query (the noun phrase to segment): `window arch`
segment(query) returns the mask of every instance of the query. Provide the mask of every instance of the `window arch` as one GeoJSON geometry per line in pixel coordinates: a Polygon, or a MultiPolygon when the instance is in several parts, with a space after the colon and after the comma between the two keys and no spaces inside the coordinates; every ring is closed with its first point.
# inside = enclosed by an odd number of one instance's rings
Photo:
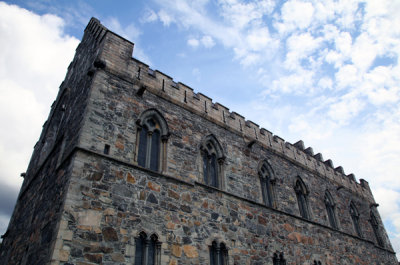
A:
{"type": "Polygon", "coordinates": [[[135,243],[136,247],[135,252],[135,261],[134,265],[161,265],[161,242],[158,241],[158,237],[154,234],[148,238],[145,232],[141,232],[137,238],[135,238],[135,243]]]}
{"type": "Polygon", "coordinates": [[[263,199],[263,201],[266,205],[270,207],[274,207],[275,206],[274,195],[274,191],[275,179],[273,171],[271,167],[267,161],[262,161],[259,166],[258,172],[259,174],[263,199]]]}
{"type": "Polygon", "coordinates": [[[275,252],[273,256],[273,265],[286,265],[286,259],[285,261],[283,253],[281,253],[275,252]]]}
{"type": "Polygon", "coordinates": [[[162,115],[156,109],[150,109],[145,111],[144,111],[136,122],[138,130],[137,131],[137,143],[136,148],[137,152],[136,161],[138,165],[156,171],[160,171],[164,172],[166,169],[166,145],[169,135],[168,125],[162,115]]]}
{"type": "Polygon", "coordinates": [[[228,265],[228,251],[224,243],[220,243],[219,245],[216,241],[213,241],[211,246],[210,247],[210,265],[228,265]]]}
{"type": "Polygon", "coordinates": [[[223,154],[223,150],[221,146],[217,140],[214,135],[208,135],[204,140],[201,145],[200,149],[202,160],[203,182],[208,185],[219,188],[222,188],[223,184],[222,178],[223,172],[223,165],[225,158],[223,154]]]}
{"type": "Polygon", "coordinates": [[[356,232],[359,237],[363,237],[362,236],[359,223],[359,215],[358,211],[353,202],[351,202],[350,205],[350,214],[353,224],[353,226],[356,232]]]}
{"type": "Polygon", "coordinates": [[[301,217],[305,218],[306,219],[310,219],[310,215],[308,205],[308,200],[307,195],[308,197],[308,191],[303,181],[298,177],[295,184],[294,190],[295,190],[298,203],[299,210],[301,217]]]}
{"type": "Polygon", "coordinates": [[[370,218],[371,225],[373,229],[377,242],[380,247],[384,247],[384,243],[380,233],[379,224],[375,215],[373,211],[371,209],[370,216],[371,220],[370,218]]]}
{"type": "Polygon", "coordinates": [[[325,193],[324,202],[326,207],[329,223],[332,228],[336,229],[338,228],[336,216],[335,211],[335,204],[331,195],[328,190],[325,193]]]}

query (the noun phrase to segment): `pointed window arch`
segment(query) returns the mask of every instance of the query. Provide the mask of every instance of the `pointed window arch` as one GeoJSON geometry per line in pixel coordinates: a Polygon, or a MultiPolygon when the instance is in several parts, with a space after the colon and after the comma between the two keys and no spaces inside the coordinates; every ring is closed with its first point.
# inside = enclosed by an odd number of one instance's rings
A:
{"type": "Polygon", "coordinates": [[[274,191],[275,179],[273,171],[271,167],[267,161],[262,161],[259,166],[258,173],[259,173],[261,188],[263,198],[263,202],[268,206],[270,207],[274,207],[275,206],[274,195],[274,191]]]}
{"type": "Polygon", "coordinates": [[[286,260],[284,259],[284,255],[283,253],[275,252],[273,256],[273,265],[286,265],[286,260]]]}
{"type": "Polygon", "coordinates": [[[371,209],[370,216],[371,220],[370,218],[371,225],[373,229],[377,242],[380,247],[384,247],[384,243],[381,235],[378,221],[373,211],[371,209]]]}
{"type": "Polygon", "coordinates": [[[305,218],[306,219],[310,219],[310,216],[308,204],[308,191],[304,183],[299,176],[296,181],[294,189],[295,191],[298,203],[299,210],[301,217],[305,218]]]}
{"type": "Polygon", "coordinates": [[[158,237],[154,234],[148,238],[145,232],[141,232],[137,238],[135,238],[135,243],[136,247],[135,252],[135,261],[134,265],[161,265],[161,242],[158,241],[158,237]]]}
{"type": "Polygon", "coordinates": [[[217,140],[214,135],[208,135],[204,140],[201,145],[200,150],[202,159],[202,163],[203,179],[204,183],[210,186],[221,188],[223,187],[223,166],[225,157],[223,153],[223,149],[217,140]]]}
{"type": "Polygon", "coordinates": [[[168,125],[162,115],[156,109],[151,109],[144,111],[136,122],[138,130],[137,133],[137,146],[136,144],[137,152],[136,161],[138,165],[156,171],[160,171],[164,172],[166,169],[166,153],[167,142],[169,135],[168,125]]]}
{"type": "Polygon", "coordinates": [[[213,241],[211,246],[209,247],[210,251],[210,265],[228,265],[228,251],[225,244],[223,243],[218,244],[216,241],[213,241]]]}
{"type": "Polygon", "coordinates": [[[326,191],[325,194],[324,201],[327,212],[329,223],[332,228],[336,229],[338,228],[336,216],[335,211],[335,204],[331,195],[329,191],[326,191]]]}
{"type": "Polygon", "coordinates": [[[359,221],[359,213],[356,207],[352,201],[350,204],[350,214],[353,224],[354,229],[356,233],[359,237],[362,237],[359,221]]]}

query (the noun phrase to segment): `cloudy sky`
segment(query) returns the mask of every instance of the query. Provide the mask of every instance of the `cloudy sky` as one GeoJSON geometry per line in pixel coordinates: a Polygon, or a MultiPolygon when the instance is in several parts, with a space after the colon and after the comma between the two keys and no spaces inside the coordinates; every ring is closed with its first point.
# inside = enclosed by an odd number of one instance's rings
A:
{"type": "Polygon", "coordinates": [[[400,252],[400,146],[400,0],[291,0],[287,1],[261,0],[160,0],[112,1],[103,0],[75,1],[24,0],[0,2],[0,150],[0,234],[5,232],[22,180],[20,173],[26,170],[33,147],[39,136],[43,124],[87,23],[92,16],[97,17],[104,25],[135,43],[134,57],[190,86],[285,139],[293,143],[301,139],[316,152],[321,152],[325,159],[332,159],[335,166],[343,166],[346,174],[354,173],[356,177],[366,179],[370,183],[382,217],[396,252],[400,252]]]}

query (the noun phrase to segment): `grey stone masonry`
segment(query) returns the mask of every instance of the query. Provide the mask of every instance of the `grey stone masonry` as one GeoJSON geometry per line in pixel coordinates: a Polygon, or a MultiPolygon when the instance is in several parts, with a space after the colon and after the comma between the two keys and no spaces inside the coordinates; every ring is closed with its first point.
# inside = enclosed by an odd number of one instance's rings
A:
{"type": "Polygon", "coordinates": [[[72,265],[107,264],[162,265],[194,264],[243,265],[276,264],[284,259],[287,264],[314,264],[317,260],[324,264],[398,264],[367,181],[356,182],[354,174],[347,175],[341,166],[335,167],[330,159],[325,160],[310,147],[305,147],[303,141],[291,144],[208,97],[133,58],[133,43],[108,30],[93,17],[89,23],[43,129],[41,137],[35,147],[14,212],[0,250],[0,264],[57,264],[72,265]],[[219,257],[212,263],[213,257],[219,257]]]}

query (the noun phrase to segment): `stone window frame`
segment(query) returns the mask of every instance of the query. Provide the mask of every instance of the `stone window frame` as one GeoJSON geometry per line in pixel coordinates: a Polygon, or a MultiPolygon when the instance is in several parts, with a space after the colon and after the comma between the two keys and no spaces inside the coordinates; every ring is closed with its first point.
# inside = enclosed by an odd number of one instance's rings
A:
{"type": "Polygon", "coordinates": [[[216,240],[214,240],[209,247],[210,261],[210,265],[228,265],[229,263],[229,257],[228,248],[227,248],[225,243],[223,242],[219,242],[216,240]]]}
{"type": "Polygon", "coordinates": [[[339,228],[337,215],[336,217],[336,204],[335,204],[332,196],[328,189],[325,191],[324,202],[325,206],[329,223],[331,228],[338,230],[339,228]]]}
{"type": "Polygon", "coordinates": [[[299,213],[302,218],[309,220],[311,220],[311,213],[310,211],[308,199],[309,191],[306,186],[304,182],[300,176],[297,176],[295,182],[294,187],[294,191],[295,191],[298,204],[299,213]]]}
{"type": "Polygon", "coordinates": [[[274,253],[272,258],[273,264],[274,265],[286,265],[286,259],[285,261],[283,252],[278,252],[278,251],[274,253]]]}
{"type": "Polygon", "coordinates": [[[362,238],[362,234],[361,230],[359,217],[360,215],[357,208],[352,200],[350,203],[349,210],[350,216],[352,220],[354,231],[355,231],[357,236],[361,238],[362,238]]]}
{"type": "Polygon", "coordinates": [[[267,160],[262,160],[259,164],[258,169],[258,173],[260,181],[260,183],[262,198],[263,203],[268,206],[274,208],[276,208],[276,202],[275,187],[276,181],[275,174],[270,164],[267,160]]]}
{"type": "Polygon", "coordinates": [[[201,165],[200,170],[202,178],[201,178],[204,184],[223,190],[225,185],[224,180],[224,169],[225,157],[223,149],[217,138],[212,134],[205,136],[200,146],[201,165]],[[213,171],[214,174],[212,174],[212,169],[213,171]]]}
{"type": "Polygon", "coordinates": [[[373,210],[371,208],[370,215],[370,222],[376,239],[378,246],[383,247],[385,246],[384,243],[380,229],[379,223],[375,214],[373,210]]]}
{"type": "Polygon", "coordinates": [[[144,231],[141,231],[135,239],[135,256],[134,265],[161,265],[161,247],[162,243],[159,241],[159,237],[154,233],[149,237],[147,235],[144,231]],[[152,250],[153,254],[150,254],[152,250]]]}
{"type": "Polygon", "coordinates": [[[161,113],[157,109],[152,108],[142,112],[139,117],[136,121],[137,128],[136,139],[136,146],[135,151],[134,162],[140,166],[162,173],[166,172],[167,168],[166,162],[167,160],[167,143],[170,135],[168,125],[165,119],[161,113]],[[158,136],[153,136],[154,132],[156,132],[159,134],[159,139],[154,139],[159,142],[158,154],[157,153],[158,162],[156,166],[158,168],[151,168],[151,159],[152,161],[151,153],[155,151],[152,147],[153,138],[158,136]],[[142,151],[141,148],[146,149],[145,162],[140,162],[139,153],[142,151]],[[141,137],[143,137],[143,132],[147,131],[146,138],[147,136],[146,146],[141,146],[141,137]]]}

